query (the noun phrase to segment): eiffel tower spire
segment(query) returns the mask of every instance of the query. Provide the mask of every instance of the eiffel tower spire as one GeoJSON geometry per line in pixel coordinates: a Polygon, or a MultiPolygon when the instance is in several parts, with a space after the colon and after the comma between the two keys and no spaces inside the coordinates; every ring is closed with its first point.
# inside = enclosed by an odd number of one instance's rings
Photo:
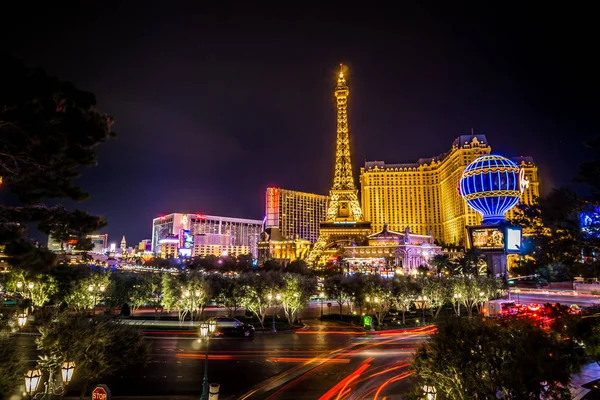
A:
{"type": "Polygon", "coordinates": [[[337,116],[335,170],[326,219],[320,226],[319,236],[306,260],[308,264],[312,266],[322,264],[327,254],[334,246],[347,245],[356,239],[360,241],[370,232],[371,226],[370,222],[365,222],[363,216],[352,174],[352,170],[348,123],[348,103],[349,89],[346,83],[344,68],[341,64],[334,93],[336,100],[337,116]]]}
{"type": "Polygon", "coordinates": [[[351,156],[349,139],[348,118],[347,109],[348,103],[349,89],[346,83],[344,72],[344,67],[340,63],[340,70],[337,83],[335,90],[335,94],[337,106],[337,134],[336,147],[335,170],[332,190],[354,190],[355,188],[352,172],[351,156]]]}

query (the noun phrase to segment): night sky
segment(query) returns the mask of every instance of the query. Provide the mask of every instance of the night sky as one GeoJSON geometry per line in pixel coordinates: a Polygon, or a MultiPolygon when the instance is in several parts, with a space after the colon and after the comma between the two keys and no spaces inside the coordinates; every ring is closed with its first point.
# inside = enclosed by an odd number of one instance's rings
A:
{"type": "Polygon", "coordinates": [[[79,207],[107,217],[109,240],[118,242],[124,233],[130,246],[151,235],[151,218],[171,212],[190,212],[261,219],[264,214],[264,191],[268,185],[326,194],[332,181],[335,133],[334,84],[338,63],[348,64],[350,135],[356,173],[365,160],[411,162],[447,151],[456,136],[472,132],[486,134],[494,152],[508,156],[531,155],[539,165],[544,193],[554,186],[570,185],[581,160],[590,157],[581,143],[598,132],[598,25],[591,10],[548,6],[525,9],[520,2],[498,8],[479,3],[381,9],[352,8],[352,3],[332,3],[332,8],[254,8],[245,4],[213,9],[177,1],[154,1],[103,2],[50,2],[42,9],[29,2],[20,10],[3,10],[2,45],[31,67],[38,66],[97,95],[98,108],[114,116],[119,137],[98,148],[99,166],[85,170],[81,181],[92,197],[79,207]]]}

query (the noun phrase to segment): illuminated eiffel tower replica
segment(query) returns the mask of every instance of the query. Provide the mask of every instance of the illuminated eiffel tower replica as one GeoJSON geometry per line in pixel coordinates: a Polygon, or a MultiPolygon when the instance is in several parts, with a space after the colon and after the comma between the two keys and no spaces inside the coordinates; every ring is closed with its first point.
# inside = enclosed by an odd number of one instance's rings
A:
{"type": "Polygon", "coordinates": [[[318,239],[306,260],[309,266],[323,265],[327,260],[327,253],[349,245],[354,241],[364,241],[366,236],[371,230],[371,223],[364,220],[353,178],[352,171],[347,112],[349,89],[346,83],[342,64],[335,91],[337,106],[337,134],[335,168],[333,184],[330,194],[330,198],[326,220],[320,224],[320,230],[318,239]]]}

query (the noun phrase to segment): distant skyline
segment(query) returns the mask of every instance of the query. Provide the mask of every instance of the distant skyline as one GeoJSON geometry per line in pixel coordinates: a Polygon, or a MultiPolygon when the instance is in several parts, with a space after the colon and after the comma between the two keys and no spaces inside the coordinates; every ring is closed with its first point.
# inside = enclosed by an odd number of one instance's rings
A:
{"type": "Polygon", "coordinates": [[[107,217],[109,240],[118,244],[124,234],[130,246],[151,237],[151,218],[176,211],[256,219],[263,218],[265,189],[269,186],[326,194],[332,182],[335,139],[335,113],[333,92],[336,70],[341,62],[348,66],[350,136],[355,179],[364,160],[382,160],[390,163],[411,162],[448,151],[455,137],[473,132],[486,135],[494,153],[510,156],[531,155],[540,168],[542,192],[554,186],[570,185],[581,161],[590,157],[582,143],[598,133],[598,63],[593,53],[597,32],[591,14],[579,9],[524,6],[515,7],[480,4],[403,5],[399,10],[327,7],[313,9],[259,8],[247,4],[205,7],[193,3],[125,2],[80,3],[67,1],[39,6],[17,5],[1,29],[9,50],[31,67],[37,66],[96,95],[99,109],[115,116],[117,137],[98,148],[99,166],[84,170],[81,183],[91,194],[90,200],[75,206],[107,217]]]}

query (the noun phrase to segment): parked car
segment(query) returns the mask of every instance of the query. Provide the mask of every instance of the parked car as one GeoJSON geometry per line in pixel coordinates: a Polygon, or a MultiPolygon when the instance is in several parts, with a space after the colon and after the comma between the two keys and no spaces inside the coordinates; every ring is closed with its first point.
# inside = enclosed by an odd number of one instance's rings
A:
{"type": "Polygon", "coordinates": [[[234,318],[216,317],[211,319],[211,321],[214,321],[216,325],[215,332],[212,334],[216,337],[233,336],[237,336],[250,337],[254,335],[255,329],[253,325],[247,324],[240,321],[234,318]]]}

